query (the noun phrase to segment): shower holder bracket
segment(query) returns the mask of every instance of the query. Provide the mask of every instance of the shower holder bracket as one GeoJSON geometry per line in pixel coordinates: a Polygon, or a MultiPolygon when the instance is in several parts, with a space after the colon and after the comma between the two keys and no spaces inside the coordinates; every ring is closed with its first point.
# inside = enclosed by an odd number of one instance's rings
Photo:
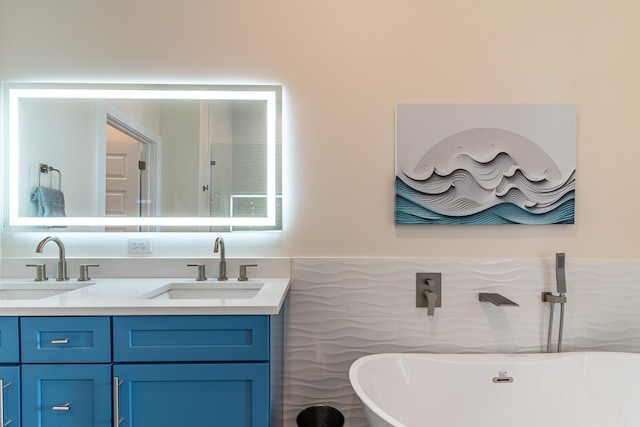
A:
{"type": "Polygon", "coordinates": [[[561,303],[565,303],[568,301],[567,300],[566,296],[560,295],[555,295],[554,296],[552,292],[542,292],[542,302],[548,302],[552,304],[561,303]]]}

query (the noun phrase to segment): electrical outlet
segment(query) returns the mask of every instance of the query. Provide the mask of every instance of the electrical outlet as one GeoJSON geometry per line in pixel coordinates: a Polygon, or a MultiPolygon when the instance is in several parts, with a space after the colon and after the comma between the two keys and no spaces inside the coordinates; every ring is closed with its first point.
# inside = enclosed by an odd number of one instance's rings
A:
{"type": "Polygon", "coordinates": [[[149,237],[129,237],[128,240],[128,252],[133,253],[151,253],[152,249],[151,238],[149,237]]]}

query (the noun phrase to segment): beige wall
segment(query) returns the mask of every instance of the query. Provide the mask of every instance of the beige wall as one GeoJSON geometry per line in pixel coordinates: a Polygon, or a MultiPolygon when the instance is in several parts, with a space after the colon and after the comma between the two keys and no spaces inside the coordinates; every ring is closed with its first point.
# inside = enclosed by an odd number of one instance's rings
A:
{"type": "MultiPolygon", "coordinates": [[[[244,248],[256,256],[548,256],[561,250],[574,257],[636,257],[640,255],[638,216],[640,205],[635,184],[639,154],[640,60],[638,54],[640,3],[632,0],[565,0],[561,1],[487,0],[351,0],[347,1],[255,0],[188,0],[173,2],[115,0],[110,2],[0,0],[0,76],[1,80],[280,83],[285,87],[285,139],[284,232],[256,243],[256,239],[230,236],[230,256],[242,256],[244,248]],[[397,226],[393,224],[394,170],[394,103],[576,103],[578,113],[576,226],[397,226]],[[121,22],[116,32],[111,23],[121,22]]],[[[182,255],[210,253],[213,235],[154,237],[154,255],[170,255],[180,248],[182,255]]],[[[110,237],[94,245],[95,239],[68,235],[70,254],[118,255],[125,249],[124,238],[110,237]]],[[[2,254],[10,257],[31,253],[40,235],[3,235],[2,254]]]]}

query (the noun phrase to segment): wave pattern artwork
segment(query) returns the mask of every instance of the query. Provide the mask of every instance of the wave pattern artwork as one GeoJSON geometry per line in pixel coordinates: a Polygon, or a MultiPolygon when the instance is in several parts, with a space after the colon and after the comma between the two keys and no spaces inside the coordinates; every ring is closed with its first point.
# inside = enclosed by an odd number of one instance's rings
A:
{"type": "Polygon", "coordinates": [[[503,129],[491,128],[475,128],[453,134],[432,147],[415,163],[400,165],[396,168],[395,197],[395,223],[400,224],[573,224],[575,216],[575,167],[564,174],[547,153],[532,141],[520,135],[503,129]]]}
{"type": "MultiPolygon", "coordinates": [[[[575,199],[573,190],[567,192],[554,204],[554,208],[546,212],[534,212],[508,201],[497,204],[473,214],[455,216],[442,214],[427,207],[429,196],[414,189],[405,184],[402,180],[396,177],[395,222],[401,224],[573,224],[575,216],[575,199]]],[[[459,202],[473,204],[473,200],[459,202]]]]}

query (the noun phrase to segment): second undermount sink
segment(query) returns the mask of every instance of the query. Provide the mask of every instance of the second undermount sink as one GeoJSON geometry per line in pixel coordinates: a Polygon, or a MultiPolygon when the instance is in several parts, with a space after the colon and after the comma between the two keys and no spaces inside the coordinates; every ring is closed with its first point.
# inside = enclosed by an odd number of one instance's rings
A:
{"type": "Polygon", "coordinates": [[[89,282],[83,283],[48,282],[30,282],[0,283],[0,300],[24,300],[41,299],[60,294],[74,290],[83,288],[94,283],[89,282]]]}
{"type": "Polygon", "coordinates": [[[217,283],[187,282],[180,282],[170,283],[154,291],[139,297],[146,299],[250,299],[255,297],[265,284],[257,282],[242,283],[229,281],[231,282],[217,283]]]}

